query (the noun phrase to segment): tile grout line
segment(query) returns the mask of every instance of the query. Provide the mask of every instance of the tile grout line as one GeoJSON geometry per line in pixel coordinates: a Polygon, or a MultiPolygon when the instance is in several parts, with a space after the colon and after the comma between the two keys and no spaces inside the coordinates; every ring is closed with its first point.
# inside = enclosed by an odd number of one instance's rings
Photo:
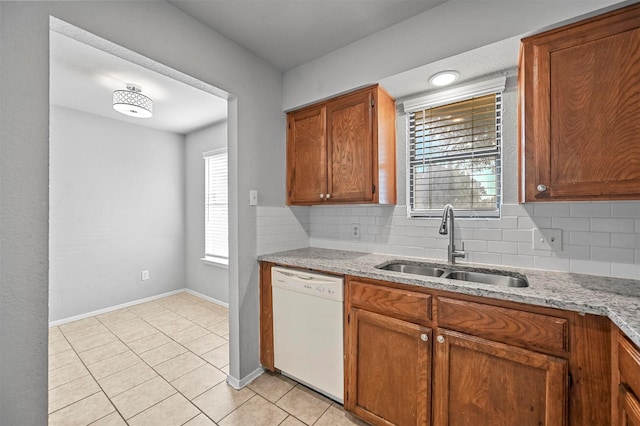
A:
{"type": "MultiPolygon", "coordinates": [[[[194,404],[192,400],[188,398],[174,386],[152,366],[142,358],[141,358],[139,354],[132,350],[128,343],[124,341],[114,332],[110,326],[119,323],[126,322],[126,320],[123,320],[111,323],[110,325],[102,321],[98,316],[90,317],[91,318],[95,318],[96,321],[103,326],[119,341],[130,351],[143,363],[153,370],[156,375],[162,378],[170,387],[176,391],[171,395],[157,402],[151,406],[140,412],[130,417],[132,418],[146,411],[176,394],[180,394],[184,398],[193,406],[198,410],[198,414],[197,414],[192,418],[187,421],[187,423],[200,414],[202,414],[216,424],[218,424],[214,421],[196,405],[194,404]]],[[[77,357],[83,366],[87,371],[89,376],[91,376],[92,380],[96,383],[100,390],[86,397],[65,406],[59,409],[54,412],[49,414],[50,415],[62,409],[74,404],[98,393],[103,393],[111,405],[115,409],[103,417],[110,415],[114,412],[117,412],[120,417],[125,421],[125,423],[129,424],[128,420],[123,418],[125,417],[122,414],[115,405],[110,397],[106,395],[106,393],[94,375],[88,367],[89,364],[86,364],[84,360],[80,357],[78,351],[68,339],[63,330],[56,326],[64,339],[74,352],[77,357]]],[[[182,353],[191,353],[200,359],[206,364],[203,365],[210,365],[220,371],[220,369],[189,349],[155,326],[147,321],[147,319],[141,317],[137,314],[135,312],[131,311],[126,308],[122,308],[123,311],[129,312],[137,318],[141,320],[158,332],[161,333],[173,342],[185,349],[186,352],[182,353]]],[[[152,303],[156,304],[181,317],[205,329],[209,333],[213,334],[227,341],[227,342],[212,349],[213,350],[217,349],[225,344],[228,344],[228,339],[212,331],[198,323],[186,317],[175,310],[175,306],[171,308],[161,304],[154,301],[146,302],[147,303],[152,303]]],[[[118,373],[127,369],[131,367],[131,366],[110,374],[104,377],[103,379],[118,373]]],[[[112,358],[125,352],[121,352],[121,353],[113,355],[102,360],[95,362],[100,362],[112,358]]],[[[114,342],[110,342],[102,345],[99,345],[94,348],[88,349],[87,351],[102,347],[114,342]]],[[[164,361],[157,365],[163,364],[163,363],[174,359],[182,354],[179,354],[174,357],[164,361]]],[[[201,366],[175,378],[177,379],[203,366],[201,366]]],[[[133,387],[138,386],[156,378],[154,377],[143,382],[133,387]]],[[[139,339],[134,340],[129,343],[132,343],[138,341],[149,336],[144,336],[139,339]]],[[[193,398],[194,399],[211,389],[211,387],[193,398]]],[[[184,343],[188,343],[197,339],[201,337],[199,337],[192,339],[184,343]]],[[[148,318],[153,318],[163,314],[159,314],[148,318]]],[[[129,389],[117,394],[119,395],[131,389],[129,389]]],[[[224,321],[225,320],[214,322],[214,324],[224,321]]],[[[232,411],[232,412],[236,410],[244,404],[241,405],[232,411]]],[[[101,419],[96,419],[93,423],[98,421],[101,419]]],[[[204,353],[211,352],[208,351],[204,353]]],[[[215,385],[216,387],[219,383],[215,385]]],[[[285,412],[287,410],[282,410],[285,412]]],[[[156,348],[152,348],[151,350],[156,348]]]]}

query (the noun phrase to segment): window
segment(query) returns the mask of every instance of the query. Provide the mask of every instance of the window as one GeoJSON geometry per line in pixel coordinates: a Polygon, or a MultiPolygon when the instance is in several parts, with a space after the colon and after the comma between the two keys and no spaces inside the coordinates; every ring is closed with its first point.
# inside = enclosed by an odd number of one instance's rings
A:
{"type": "Polygon", "coordinates": [[[205,163],[205,256],[204,260],[217,263],[228,264],[228,176],[227,153],[226,148],[213,151],[205,152],[203,156],[205,163]]]}
{"type": "Polygon", "coordinates": [[[502,94],[505,78],[488,82],[451,90],[409,101],[404,103],[409,122],[407,188],[408,212],[410,217],[440,217],[445,204],[452,204],[458,217],[499,217],[501,200],[501,164],[502,94]]]}

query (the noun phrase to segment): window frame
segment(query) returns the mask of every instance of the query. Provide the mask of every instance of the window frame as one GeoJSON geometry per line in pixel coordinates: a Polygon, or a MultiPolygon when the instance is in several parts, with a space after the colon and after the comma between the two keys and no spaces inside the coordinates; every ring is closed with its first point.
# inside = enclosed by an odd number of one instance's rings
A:
{"type": "MultiPolygon", "coordinates": [[[[411,203],[411,177],[412,173],[411,162],[411,149],[410,114],[414,112],[456,103],[491,94],[497,94],[501,96],[500,115],[502,119],[500,126],[500,134],[496,148],[486,149],[496,152],[499,163],[499,190],[497,194],[496,208],[491,210],[483,209],[472,209],[456,208],[456,217],[465,218],[492,219],[490,218],[500,219],[503,201],[503,174],[502,170],[504,161],[503,154],[503,110],[502,106],[504,93],[506,85],[506,77],[500,77],[489,80],[457,87],[405,100],[402,104],[406,118],[406,137],[405,174],[407,218],[418,219],[440,218],[442,214],[442,208],[436,209],[427,209],[413,210],[411,203]]],[[[466,156],[458,155],[452,155],[451,161],[466,156]]]]}
{"type": "Polygon", "coordinates": [[[229,201],[228,197],[229,193],[228,184],[228,149],[226,147],[204,152],[202,155],[204,162],[204,216],[204,248],[203,246],[204,256],[200,259],[206,264],[227,267],[229,262],[229,258],[228,249],[229,245],[228,230],[228,215],[229,201]],[[209,186],[209,168],[210,166],[208,162],[211,158],[220,156],[224,154],[224,162],[227,168],[226,173],[226,208],[227,216],[225,220],[227,227],[225,238],[226,238],[226,253],[218,252],[213,252],[209,253],[208,240],[208,230],[209,226],[208,217],[208,199],[210,195],[209,186]]]}

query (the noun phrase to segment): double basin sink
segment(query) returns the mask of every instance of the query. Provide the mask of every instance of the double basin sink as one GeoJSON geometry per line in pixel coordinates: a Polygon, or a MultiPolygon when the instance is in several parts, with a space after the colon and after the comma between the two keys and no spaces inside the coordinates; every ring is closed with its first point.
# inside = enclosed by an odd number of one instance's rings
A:
{"type": "Polygon", "coordinates": [[[410,263],[401,261],[393,261],[376,267],[378,269],[432,277],[439,277],[452,280],[472,282],[476,283],[506,287],[528,287],[528,282],[525,276],[518,274],[502,271],[487,270],[475,271],[461,270],[423,264],[410,263]]]}

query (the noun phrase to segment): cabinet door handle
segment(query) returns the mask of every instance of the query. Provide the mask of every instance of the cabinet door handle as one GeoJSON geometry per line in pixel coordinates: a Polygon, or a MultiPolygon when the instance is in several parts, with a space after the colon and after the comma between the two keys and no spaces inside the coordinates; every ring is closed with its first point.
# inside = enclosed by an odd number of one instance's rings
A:
{"type": "Polygon", "coordinates": [[[546,192],[547,190],[547,186],[542,184],[538,184],[536,188],[538,192],[546,192]]]}
{"type": "Polygon", "coordinates": [[[328,192],[326,195],[326,199],[329,199],[331,196],[328,192]]]}
{"type": "Polygon", "coordinates": [[[422,341],[426,342],[427,340],[428,342],[428,335],[426,333],[422,333],[420,337],[422,341]]]}
{"type": "Polygon", "coordinates": [[[324,198],[324,194],[321,193],[320,195],[320,199],[323,199],[324,198]]]}
{"type": "Polygon", "coordinates": [[[437,341],[440,343],[444,343],[445,339],[444,336],[440,335],[438,336],[437,337],[437,341]]]}

